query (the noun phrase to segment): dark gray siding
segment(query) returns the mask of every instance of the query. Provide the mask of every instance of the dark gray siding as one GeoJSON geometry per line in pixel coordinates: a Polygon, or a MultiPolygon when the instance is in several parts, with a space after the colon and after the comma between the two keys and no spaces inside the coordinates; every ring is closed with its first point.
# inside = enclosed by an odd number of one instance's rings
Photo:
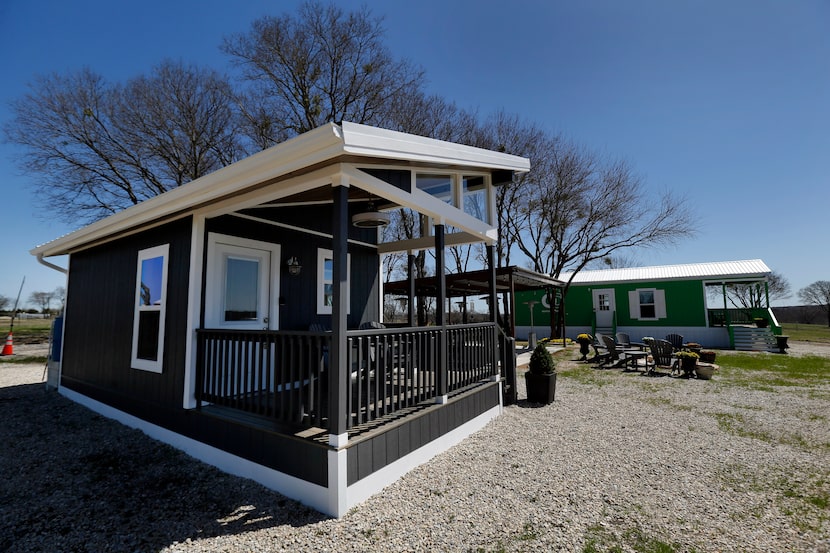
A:
{"type": "Polygon", "coordinates": [[[191,228],[191,219],[187,218],[71,255],[68,288],[62,369],[62,383],[72,389],[75,382],[94,392],[94,398],[115,406],[120,398],[128,398],[143,406],[139,411],[152,411],[161,407],[182,407],[191,228]],[[137,257],[140,250],[169,243],[168,285],[163,358],[163,370],[160,374],[130,368],[136,283],[137,257]]]}
{"type": "MultiPolygon", "coordinates": [[[[331,329],[331,315],[317,315],[317,260],[318,248],[332,250],[332,242],[330,238],[231,216],[227,216],[207,221],[207,231],[281,244],[280,306],[280,330],[308,330],[311,323],[319,323],[331,329]],[[285,261],[295,255],[303,268],[300,276],[289,276],[285,261]]],[[[357,328],[362,322],[379,320],[380,316],[378,297],[379,285],[378,279],[379,259],[376,249],[349,243],[349,252],[351,259],[351,305],[348,320],[348,328],[357,328]]],[[[332,214],[330,205],[313,207],[252,210],[252,214],[260,218],[277,219],[284,223],[328,233],[331,229],[332,214]]],[[[375,231],[350,228],[350,238],[372,244],[376,242],[375,231]]]]}

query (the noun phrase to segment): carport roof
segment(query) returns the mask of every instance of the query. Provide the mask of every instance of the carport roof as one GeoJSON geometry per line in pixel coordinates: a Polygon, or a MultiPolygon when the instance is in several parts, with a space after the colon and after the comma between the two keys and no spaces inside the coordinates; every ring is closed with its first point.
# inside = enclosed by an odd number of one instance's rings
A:
{"type": "MultiPolygon", "coordinates": [[[[572,284],[596,284],[653,281],[684,280],[717,280],[732,281],[745,279],[754,280],[762,280],[770,274],[771,270],[761,259],[749,260],[684,264],[599,270],[584,270],[579,272],[574,276],[572,284]]],[[[572,273],[560,274],[560,279],[567,282],[572,273]]]]}
{"type": "MultiPolygon", "coordinates": [[[[496,268],[496,284],[497,292],[505,292],[510,291],[510,283],[512,279],[514,291],[535,290],[563,286],[563,283],[546,275],[516,266],[496,268]]],[[[447,274],[445,278],[446,282],[447,297],[463,297],[482,294],[489,291],[488,281],[489,277],[489,270],[479,270],[462,273],[447,274]]],[[[437,282],[434,276],[415,279],[415,296],[432,297],[437,296],[437,282]]],[[[384,283],[384,295],[404,296],[408,294],[409,285],[407,280],[384,283]]]]}

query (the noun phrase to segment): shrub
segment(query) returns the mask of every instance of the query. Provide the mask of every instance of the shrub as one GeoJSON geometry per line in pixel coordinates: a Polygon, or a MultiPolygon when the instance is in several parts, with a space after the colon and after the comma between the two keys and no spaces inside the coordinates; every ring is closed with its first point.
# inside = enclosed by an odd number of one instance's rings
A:
{"type": "Polygon", "coordinates": [[[532,374],[551,374],[555,372],[555,361],[543,344],[538,344],[532,353],[529,364],[529,369],[532,374]]]}

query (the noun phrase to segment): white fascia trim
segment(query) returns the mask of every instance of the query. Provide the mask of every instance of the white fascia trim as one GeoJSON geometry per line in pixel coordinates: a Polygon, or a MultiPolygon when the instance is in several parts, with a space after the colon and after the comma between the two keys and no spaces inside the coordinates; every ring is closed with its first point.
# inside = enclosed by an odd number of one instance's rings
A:
{"type": "Polygon", "coordinates": [[[342,126],[345,151],[352,154],[389,159],[402,159],[440,165],[446,164],[526,172],[530,170],[530,162],[527,158],[420,136],[343,121],[342,126]]]}
{"type": "MultiPolygon", "coordinates": [[[[230,212],[230,216],[244,219],[268,225],[286,229],[301,233],[317,236],[329,239],[333,238],[332,234],[322,232],[293,225],[240,213],[230,212]]],[[[352,239],[347,239],[348,243],[372,249],[377,249],[379,245],[352,239]]]]}
{"type": "MultiPolygon", "coordinates": [[[[379,253],[383,254],[403,252],[414,252],[422,250],[430,250],[435,248],[435,240],[434,236],[426,236],[417,238],[401,240],[392,242],[381,243],[377,247],[379,253]]],[[[445,234],[445,247],[477,243],[481,242],[481,238],[464,232],[457,232],[459,233],[445,234]]]]}
{"type": "Polygon", "coordinates": [[[201,461],[232,475],[253,480],[267,487],[314,509],[332,516],[342,516],[331,511],[331,495],[328,488],[311,483],[264,466],[156,425],[124,412],[74,391],[61,386],[58,391],[65,397],[106,417],[117,421],[129,427],[140,430],[152,438],[172,446],[201,461]]]}
{"type": "Polygon", "coordinates": [[[351,183],[370,193],[384,198],[402,206],[407,207],[434,219],[437,224],[450,225],[475,236],[479,236],[481,241],[491,243],[493,231],[498,232],[495,228],[455,207],[420,190],[416,189],[409,193],[369,174],[362,171],[354,165],[345,163],[340,165],[343,174],[347,175],[351,183]]]}
{"type": "Polygon", "coordinates": [[[343,153],[343,142],[340,129],[335,124],[329,124],[272,147],[158,196],[146,200],[121,212],[91,224],[46,244],[38,246],[29,252],[33,255],[53,256],[67,253],[73,249],[127,229],[181,211],[189,210],[192,206],[212,202],[217,199],[260,183],[269,181],[338,156],[343,153]]]}
{"type": "Polygon", "coordinates": [[[232,213],[236,211],[250,208],[285,197],[291,196],[305,191],[324,186],[332,186],[333,180],[339,177],[340,167],[338,163],[308,173],[287,179],[276,184],[272,187],[266,187],[246,193],[239,194],[219,202],[214,203],[207,208],[206,215],[210,218],[232,213]]]}

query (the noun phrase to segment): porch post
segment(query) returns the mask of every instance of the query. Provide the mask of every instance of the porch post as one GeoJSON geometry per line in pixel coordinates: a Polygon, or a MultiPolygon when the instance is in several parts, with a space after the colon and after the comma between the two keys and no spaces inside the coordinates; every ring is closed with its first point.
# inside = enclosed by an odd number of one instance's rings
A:
{"type": "Polygon", "coordinates": [[[448,373],[447,360],[448,346],[446,320],[445,246],[444,224],[437,224],[435,228],[435,264],[437,285],[436,304],[436,325],[439,329],[438,360],[439,364],[436,379],[436,403],[446,403],[448,388],[448,373]]]}
{"type": "MultiPolygon", "coordinates": [[[[501,377],[497,370],[499,357],[499,344],[503,342],[499,338],[499,334],[495,325],[497,324],[496,281],[496,260],[495,249],[493,245],[486,245],[486,255],[488,267],[488,290],[489,314],[490,322],[494,323],[493,332],[493,339],[494,349],[491,355],[491,362],[495,373],[493,377],[496,381],[501,377]]],[[[504,368],[503,367],[501,376],[506,376],[504,368]]],[[[506,348],[508,342],[506,339],[503,343],[506,348]]]]}
{"type": "Polygon", "coordinates": [[[328,427],[330,434],[330,445],[337,447],[345,445],[347,438],[347,395],[346,384],[348,380],[347,349],[348,278],[347,262],[348,214],[348,184],[334,182],[333,187],[333,201],[332,254],[333,272],[332,277],[333,285],[332,294],[333,298],[332,313],[332,336],[328,385],[328,418],[328,427]]]}
{"type": "Polygon", "coordinates": [[[515,288],[513,275],[512,270],[509,277],[509,299],[508,297],[510,312],[510,318],[511,334],[514,339],[516,339],[516,325],[515,302],[515,288]]]}
{"type": "Polygon", "coordinates": [[[415,255],[410,251],[408,255],[407,262],[408,288],[408,327],[415,327],[415,318],[417,307],[415,304],[415,255]]]}
{"type": "Polygon", "coordinates": [[[489,289],[488,294],[490,322],[497,322],[496,275],[496,264],[495,249],[493,245],[486,245],[486,253],[489,271],[488,276],[488,285],[489,289]]]}

